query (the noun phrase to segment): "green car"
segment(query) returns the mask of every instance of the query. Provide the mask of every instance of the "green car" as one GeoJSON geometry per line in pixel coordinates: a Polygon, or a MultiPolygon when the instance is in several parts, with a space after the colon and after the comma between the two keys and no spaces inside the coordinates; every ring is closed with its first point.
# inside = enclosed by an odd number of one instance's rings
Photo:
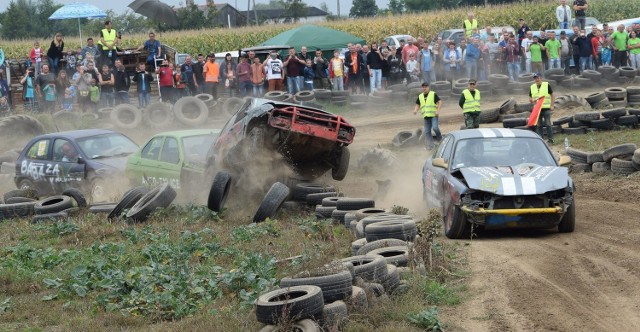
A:
{"type": "Polygon", "coordinates": [[[154,186],[168,182],[174,189],[186,188],[191,184],[197,184],[202,178],[205,167],[205,158],[209,149],[212,145],[221,130],[215,129],[197,129],[166,132],[157,134],[140,147],[140,149],[128,158],[125,173],[133,185],[154,186]]]}

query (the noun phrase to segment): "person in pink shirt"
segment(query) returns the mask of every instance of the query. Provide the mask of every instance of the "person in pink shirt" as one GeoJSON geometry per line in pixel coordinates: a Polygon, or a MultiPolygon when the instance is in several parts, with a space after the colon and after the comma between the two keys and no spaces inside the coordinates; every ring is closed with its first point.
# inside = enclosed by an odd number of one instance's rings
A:
{"type": "Polygon", "coordinates": [[[37,77],[41,71],[42,59],[43,51],[40,47],[40,45],[38,41],[36,41],[30,53],[31,66],[35,68],[35,76],[37,77]]]}
{"type": "Polygon", "coordinates": [[[418,54],[419,50],[417,46],[415,44],[415,40],[411,37],[410,36],[407,40],[407,44],[402,48],[402,54],[403,62],[406,64],[409,60],[409,53],[418,54]]]}

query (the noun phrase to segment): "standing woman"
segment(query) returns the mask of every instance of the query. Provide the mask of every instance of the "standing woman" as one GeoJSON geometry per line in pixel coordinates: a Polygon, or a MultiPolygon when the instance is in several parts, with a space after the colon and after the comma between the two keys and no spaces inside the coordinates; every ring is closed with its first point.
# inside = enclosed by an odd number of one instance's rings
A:
{"type": "Polygon", "coordinates": [[[58,72],[58,66],[60,59],[62,59],[64,55],[63,50],[64,52],[64,44],[61,33],[57,32],[55,35],[54,40],[53,39],[47,53],[48,62],[52,72],[53,72],[55,76],[58,72]]]}
{"type": "Polygon", "coordinates": [[[61,69],[58,73],[56,80],[56,88],[58,103],[62,104],[65,94],[66,89],[70,87],[71,83],[69,77],[67,76],[67,72],[65,69],[61,69]]]}
{"type": "Polygon", "coordinates": [[[638,38],[636,30],[632,30],[630,34],[630,38],[628,39],[628,43],[627,47],[629,50],[630,55],[629,58],[631,66],[637,69],[640,69],[640,38],[638,38]]]}

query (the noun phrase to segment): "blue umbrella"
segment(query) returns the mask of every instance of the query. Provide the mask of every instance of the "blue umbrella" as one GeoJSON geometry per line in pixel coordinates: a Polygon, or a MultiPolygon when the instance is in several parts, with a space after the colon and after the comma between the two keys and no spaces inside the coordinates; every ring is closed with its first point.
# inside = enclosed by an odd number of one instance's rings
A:
{"type": "Polygon", "coordinates": [[[75,2],[64,6],[55,11],[48,19],[50,20],[71,19],[77,19],[78,23],[80,38],[80,44],[82,48],[82,37],[80,25],[80,18],[104,18],[108,16],[104,11],[97,7],[93,5],[79,2],[75,2]]]}

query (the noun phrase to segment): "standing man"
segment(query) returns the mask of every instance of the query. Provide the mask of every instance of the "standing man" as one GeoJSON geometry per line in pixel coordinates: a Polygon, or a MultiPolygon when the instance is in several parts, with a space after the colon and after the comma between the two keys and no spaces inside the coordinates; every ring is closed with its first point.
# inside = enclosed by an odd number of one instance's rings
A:
{"type": "Polygon", "coordinates": [[[43,99],[44,103],[44,110],[53,113],[55,110],[55,106],[57,98],[55,75],[51,72],[48,64],[42,64],[40,72],[36,79],[36,89],[37,95],[43,99]]]}
{"type": "Polygon", "coordinates": [[[566,4],[566,0],[560,0],[560,4],[561,5],[556,8],[556,18],[558,22],[559,26],[559,29],[569,29],[570,23],[572,19],[572,17],[571,8],[566,4]]]}
{"type": "Polygon", "coordinates": [[[82,48],[80,62],[85,59],[87,54],[90,54],[94,62],[95,61],[101,61],[100,56],[102,52],[94,43],[93,37],[92,39],[90,36],[87,40],[87,44],[86,46],[82,48]]]}
{"type": "Polygon", "coordinates": [[[478,25],[478,21],[474,18],[474,14],[473,12],[469,12],[467,17],[468,18],[464,20],[464,26],[466,38],[470,38],[472,36],[473,30],[477,29],[478,25]]]}
{"type": "Polygon", "coordinates": [[[269,57],[264,63],[264,67],[266,67],[266,77],[268,84],[268,91],[278,91],[282,90],[284,77],[283,68],[284,66],[282,61],[279,58],[278,60],[276,51],[271,50],[269,57]]]}
{"type": "MultiPolygon", "coordinates": [[[[351,94],[355,94],[361,86],[362,77],[361,76],[362,69],[364,66],[364,61],[361,54],[357,52],[356,47],[353,45],[349,46],[349,51],[345,55],[344,64],[348,69],[348,83],[351,90],[351,94]]],[[[333,70],[335,73],[335,68],[333,70]]]]}
{"type": "Polygon", "coordinates": [[[434,57],[432,57],[432,51],[428,49],[427,45],[423,45],[420,51],[419,56],[419,65],[421,76],[423,82],[430,82],[435,81],[435,72],[433,71],[434,57]]]}
{"type": "Polygon", "coordinates": [[[288,92],[293,95],[301,90],[301,86],[299,85],[299,81],[298,77],[302,74],[300,70],[301,62],[296,53],[294,47],[290,47],[288,55],[284,62],[284,65],[286,69],[287,83],[288,92]]]}
{"type": "Polygon", "coordinates": [[[151,82],[153,81],[153,77],[150,73],[146,71],[146,65],[143,63],[139,63],[138,68],[136,74],[133,79],[134,82],[136,82],[138,95],[139,108],[143,108],[147,106],[150,102],[150,98],[151,82]]]}
{"type": "Polygon", "coordinates": [[[155,63],[155,59],[162,58],[161,43],[155,39],[155,35],[152,31],[149,34],[149,40],[145,41],[143,45],[136,50],[139,51],[143,49],[147,50],[148,54],[146,62],[148,66],[155,69],[156,64],[155,63]]]}
{"type": "Polygon", "coordinates": [[[520,67],[519,50],[520,48],[517,43],[515,35],[510,35],[508,44],[505,48],[505,59],[507,66],[507,70],[508,74],[512,81],[517,81],[517,78],[520,73],[520,67]]]}
{"type": "Polygon", "coordinates": [[[362,88],[361,86],[362,91],[366,91],[367,88],[370,87],[371,83],[371,78],[368,63],[368,55],[371,53],[367,44],[366,44],[362,46],[362,52],[360,52],[363,62],[362,70],[361,74],[362,78],[362,88]]]}
{"type": "Polygon", "coordinates": [[[323,57],[322,50],[318,48],[315,52],[315,56],[312,61],[312,68],[314,71],[315,76],[314,81],[314,87],[322,89],[330,89],[331,87],[328,77],[327,72],[329,61],[323,57]]]}
{"type": "Polygon", "coordinates": [[[625,31],[625,28],[623,24],[620,24],[615,32],[609,37],[611,45],[613,49],[613,55],[612,64],[617,68],[627,65],[627,43],[629,36],[625,31]]]}
{"type": "Polygon", "coordinates": [[[578,38],[576,39],[575,44],[579,51],[579,69],[581,74],[585,70],[591,69],[591,58],[593,53],[591,40],[588,39],[584,30],[581,30],[578,38]]]}
{"type": "Polygon", "coordinates": [[[376,41],[371,44],[371,52],[368,53],[367,58],[367,68],[369,73],[370,79],[370,93],[372,96],[376,89],[381,89],[382,87],[381,83],[382,77],[383,56],[381,51],[378,49],[376,41]]]}
{"type": "Polygon", "coordinates": [[[531,53],[529,49],[529,45],[534,42],[533,41],[533,35],[532,31],[527,31],[526,34],[526,38],[522,40],[521,45],[521,52],[524,56],[525,64],[525,72],[530,74],[531,70],[531,53]]]}
{"type": "Polygon", "coordinates": [[[196,88],[198,94],[203,93],[204,89],[205,82],[204,75],[204,65],[205,63],[203,54],[198,54],[197,57],[197,62],[193,64],[193,71],[195,76],[196,88]]]}
{"type": "Polygon", "coordinates": [[[577,24],[580,30],[584,30],[585,29],[586,21],[586,10],[588,9],[588,5],[586,0],[574,0],[573,5],[573,9],[575,10],[576,26],[577,24]]]}
{"type": "Polygon", "coordinates": [[[533,37],[533,42],[529,44],[529,45],[526,51],[530,54],[530,68],[534,73],[543,71],[543,60],[542,55],[546,50],[544,46],[539,41],[538,37],[533,37]]]}
{"type": "Polygon", "coordinates": [[[113,67],[114,61],[117,55],[116,51],[119,41],[117,38],[117,34],[115,29],[112,29],[112,25],[110,19],[105,22],[105,28],[101,30],[100,35],[100,40],[98,43],[102,48],[102,56],[101,54],[102,64],[108,65],[109,67],[113,67]]]}
{"type": "Polygon", "coordinates": [[[480,91],[476,89],[476,80],[470,79],[468,83],[468,88],[464,90],[460,97],[459,102],[459,106],[463,109],[463,113],[466,129],[479,128],[480,122],[480,91]]]}
{"type": "Polygon", "coordinates": [[[197,84],[194,67],[191,56],[187,55],[185,59],[185,63],[182,64],[180,68],[181,75],[181,79],[185,84],[188,88],[189,92],[188,93],[189,96],[194,95],[197,93],[198,84],[197,84]]]}
{"type": "Polygon", "coordinates": [[[240,96],[241,97],[251,96],[253,86],[252,83],[252,74],[251,65],[247,63],[248,57],[247,55],[242,55],[240,58],[240,62],[237,66],[237,72],[239,84],[240,96]]]}
{"type": "Polygon", "coordinates": [[[104,64],[102,67],[102,71],[99,76],[99,82],[101,99],[105,107],[115,106],[115,95],[114,93],[115,79],[113,74],[110,70],[108,65],[104,64]]]}
{"type": "Polygon", "coordinates": [[[481,51],[479,47],[479,41],[478,37],[473,37],[471,43],[467,47],[465,58],[464,58],[467,77],[476,77],[478,73],[478,61],[482,56],[481,51]]]}
{"type": "Polygon", "coordinates": [[[566,36],[566,32],[561,30],[559,42],[561,46],[560,48],[560,52],[561,66],[564,70],[565,75],[570,75],[570,61],[573,56],[573,44],[566,36]]]}
{"type": "Polygon", "coordinates": [[[543,138],[543,126],[546,126],[547,130],[547,138],[549,144],[554,144],[553,137],[553,132],[551,124],[551,114],[554,109],[554,97],[552,89],[548,82],[543,82],[540,72],[536,72],[534,75],[534,79],[535,83],[530,86],[529,99],[530,103],[537,101],[540,97],[544,97],[544,99],[536,127],[536,131],[539,136],[543,138]]]}
{"type": "Polygon", "coordinates": [[[298,55],[299,63],[299,71],[300,75],[298,77],[298,87],[302,90],[303,90],[304,84],[304,69],[306,66],[306,60],[311,59],[312,55],[308,53],[307,48],[306,46],[301,46],[301,51],[298,55]]]}
{"type": "Polygon", "coordinates": [[[441,133],[438,127],[438,117],[442,105],[442,101],[434,91],[430,91],[428,82],[424,82],[422,85],[423,92],[418,96],[414,110],[414,116],[420,110],[421,114],[424,119],[424,133],[426,140],[426,149],[431,151],[434,147],[434,143],[431,131],[435,132],[437,141],[441,141],[442,137],[441,133]]]}
{"type": "Polygon", "coordinates": [[[115,83],[114,85],[116,93],[116,105],[123,104],[128,104],[130,100],[129,96],[130,82],[130,78],[121,60],[115,60],[115,69],[114,73],[115,79],[115,83]]]}
{"type": "Polygon", "coordinates": [[[561,68],[560,59],[560,50],[563,46],[560,41],[556,40],[555,32],[551,31],[553,32],[549,32],[549,40],[545,44],[546,52],[548,60],[548,68],[561,68]]]}

